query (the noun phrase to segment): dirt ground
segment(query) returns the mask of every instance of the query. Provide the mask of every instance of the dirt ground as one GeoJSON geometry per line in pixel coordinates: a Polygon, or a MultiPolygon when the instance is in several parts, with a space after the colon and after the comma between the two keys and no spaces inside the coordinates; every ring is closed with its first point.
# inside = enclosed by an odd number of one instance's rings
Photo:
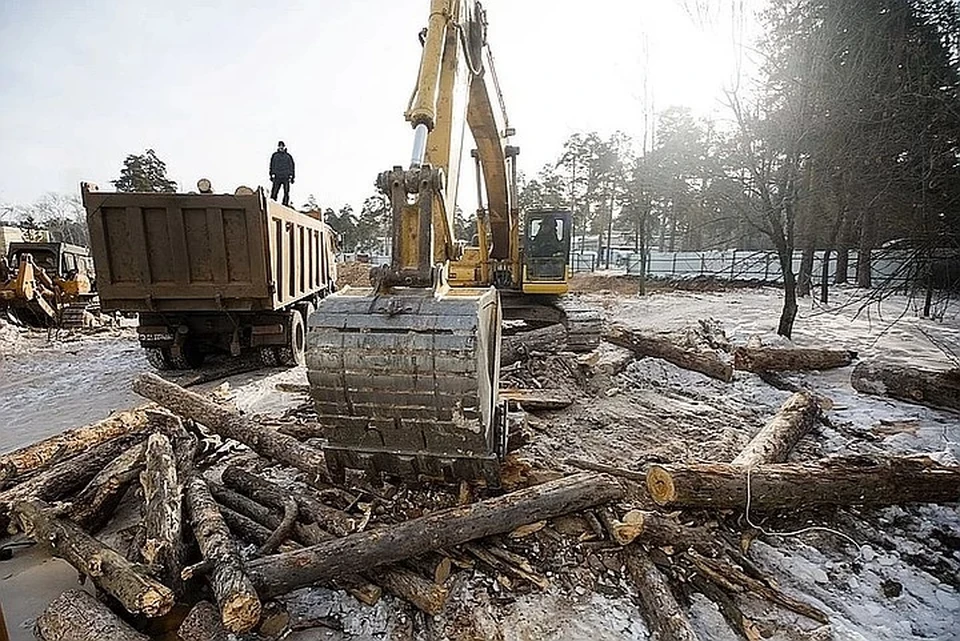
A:
{"type": "MultiPolygon", "coordinates": [[[[846,509],[771,517],[757,524],[767,531],[752,544],[750,557],[787,592],[817,605],[831,617],[826,627],[745,596],[743,608],[758,623],[764,639],[874,641],[960,638],[960,513],[956,504],[862,510],[846,509]],[[855,544],[830,531],[815,530],[793,535],[776,533],[823,525],[851,537],[855,544]]],[[[569,456],[636,469],[652,461],[729,461],[789,395],[742,371],[727,384],[651,359],[634,361],[618,374],[585,363],[581,355],[546,355],[504,373],[505,380],[529,386],[559,389],[575,398],[570,408],[529,415],[530,441],[518,451],[514,464],[570,472],[569,456]]],[[[502,639],[506,640],[651,639],[619,566],[618,553],[585,543],[556,547],[555,535],[576,541],[585,524],[561,519],[534,535],[508,543],[515,552],[525,554],[551,584],[546,590],[506,585],[475,569],[457,572],[452,580],[450,604],[443,614],[431,620],[387,595],[374,607],[362,606],[344,593],[317,588],[304,589],[283,598],[297,626],[288,639],[502,639]]],[[[120,332],[57,345],[33,343],[0,353],[4,395],[0,410],[15,427],[0,434],[0,450],[7,451],[62,429],[100,418],[113,409],[139,403],[129,390],[129,380],[147,368],[131,333],[120,332]],[[57,394],[43,394],[52,385],[57,394]]],[[[851,367],[792,376],[831,400],[830,423],[802,441],[790,460],[804,460],[837,453],[926,453],[946,463],[960,459],[960,418],[955,414],[858,394],[849,385],[851,367]]],[[[835,304],[825,308],[803,300],[794,338],[798,345],[832,345],[856,350],[862,359],[881,358],[938,368],[952,363],[943,349],[960,351],[960,305],[944,306],[941,321],[919,318],[910,299],[900,295],[861,311],[856,290],[838,291],[835,304]]],[[[681,329],[709,317],[719,322],[733,344],[775,343],[780,292],[765,287],[722,291],[657,291],[641,299],[619,278],[577,281],[580,299],[604,308],[607,318],[642,329],[681,329]]],[[[42,562],[32,552],[1,564],[0,596],[14,639],[29,639],[31,620],[46,601],[74,583],[75,576],[59,561],[42,562]]],[[[228,379],[227,391],[241,411],[280,423],[310,415],[305,396],[293,390],[306,382],[303,368],[242,374],[228,379]]],[[[703,640],[736,639],[712,602],[697,593],[682,601],[703,640]]],[[[716,516],[733,532],[744,526],[734,514],[716,516]]],[[[604,344],[602,357],[616,354],[616,348],[604,344]]],[[[418,497],[412,493],[406,504],[416,506],[418,497]]]]}

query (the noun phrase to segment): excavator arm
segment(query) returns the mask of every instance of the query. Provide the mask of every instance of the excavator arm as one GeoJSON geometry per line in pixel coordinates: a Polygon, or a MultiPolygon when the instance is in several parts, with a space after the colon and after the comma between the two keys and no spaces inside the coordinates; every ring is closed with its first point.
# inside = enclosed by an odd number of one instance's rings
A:
{"type": "Polygon", "coordinates": [[[475,138],[487,196],[492,244],[485,259],[515,255],[511,232],[516,223],[510,177],[516,174],[507,140],[508,128],[486,40],[486,20],[480,4],[474,0],[431,0],[416,87],[405,115],[413,128],[413,149],[408,167],[396,166],[378,175],[377,186],[391,200],[392,263],[371,271],[372,288],[348,288],[323,300],[308,322],[307,374],[318,418],[326,439],[325,460],[335,478],[348,469],[460,479],[484,479],[491,484],[499,484],[499,463],[506,446],[506,411],[499,399],[500,296],[494,287],[451,289],[446,282],[449,265],[460,257],[461,247],[453,235],[463,141],[468,126],[475,138]]]}

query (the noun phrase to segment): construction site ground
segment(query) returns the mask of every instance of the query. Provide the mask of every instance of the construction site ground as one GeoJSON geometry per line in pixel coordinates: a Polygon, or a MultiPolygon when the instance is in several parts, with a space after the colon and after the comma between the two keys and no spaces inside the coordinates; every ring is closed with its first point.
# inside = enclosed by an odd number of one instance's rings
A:
{"type": "MultiPolygon", "coordinates": [[[[750,519],[765,531],[751,544],[749,556],[789,593],[817,605],[830,616],[827,627],[746,596],[743,610],[758,623],[764,638],[875,641],[918,639],[960,640],[960,512],[956,504],[862,509],[845,508],[750,519]]],[[[637,469],[649,462],[730,461],[788,396],[751,373],[739,371],[729,384],[652,359],[635,360],[617,374],[601,366],[618,348],[604,344],[598,359],[566,354],[542,355],[504,372],[505,381],[527,387],[557,389],[575,398],[568,408],[529,416],[530,440],[516,454],[518,460],[540,470],[574,471],[563,462],[570,457],[637,469]]],[[[432,621],[409,622],[422,615],[387,595],[374,607],[363,606],[344,593],[317,588],[298,591],[284,598],[292,618],[302,623],[289,639],[383,639],[448,637],[454,628],[461,639],[648,639],[648,633],[630,587],[620,574],[618,555],[585,544],[561,554],[549,547],[549,536],[520,539],[517,545],[551,584],[546,589],[510,588],[477,571],[457,572],[446,611],[432,621]]],[[[132,329],[120,327],[48,341],[45,335],[0,324],[0,410],[6,428],[0,435],[0,451],[8,451],[66,429],[95,421],[115,410],[143,403],[129,388],[134,376],[149,369],[132,329]]],[[[853,288],[834,292],[828,307],[803,298],[793,340],[797,345],[841,347],[857,351],[862,359],[877,358],[936,369],[948,369],[960,353],[960,303],[939,302],[936,319],[920,318],[917,302],[902,294],[869,304],[853,288]]],[[[960,457],[960,418],[955,414],[854,392],[849,382],[851,367],[787,376],[828,399],[828,422],[800,442],[790,460],[854,453],[922,453],[954,465],[960,457]]],[[[768,287],[724,287],[707,283],[679,290],[659,287],[645,297],[636,296],[636,281],[596,274],[577,278],[577,297],[604,308],[607,320],[655,331],[690,328],[705,318],[718,321],[733,345],[783,343],[775,334],[782,292],[768,287]]],[[[30,549],[0,563],[0,596],[12,639],[31,639],[32,618],[61,591],[76,585],[76,573],[67,565],[30,549]]],[[[252,371],[198,386],[200,390],[219,387],[243,412],[276,421],[309,420],[304,369],[252,371]]],[[[704,640],[736,639],[712,602],[696,593],[686,604],[693,624],[704,640]]],[[[576,532],[583,524],[560,518],[548,528],[576,532]]],[[[746,527],[743,514],[717,517],[746,527]]]]}

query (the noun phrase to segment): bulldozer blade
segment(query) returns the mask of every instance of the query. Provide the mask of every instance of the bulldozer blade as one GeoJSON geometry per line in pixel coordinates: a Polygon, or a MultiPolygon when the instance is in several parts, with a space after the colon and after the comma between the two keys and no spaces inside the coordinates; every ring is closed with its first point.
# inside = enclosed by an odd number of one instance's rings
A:
{"type": "Polygon", "coordinates": [[[499,459],[506,443],[505,414],[498,403],[500,332],[499,296],[494,289],[458,289],[439,294],[430,289],[398,288],[388,294],[374,294],[374,289],[347,289],[324,299],[308,320],[306,361],[311,394],[326,443],[324,448],[331,473],[338,476],[346,468],[408,476],[423,475],[453,479],[485,479],[493,485],[499,484],[499,459]]]}

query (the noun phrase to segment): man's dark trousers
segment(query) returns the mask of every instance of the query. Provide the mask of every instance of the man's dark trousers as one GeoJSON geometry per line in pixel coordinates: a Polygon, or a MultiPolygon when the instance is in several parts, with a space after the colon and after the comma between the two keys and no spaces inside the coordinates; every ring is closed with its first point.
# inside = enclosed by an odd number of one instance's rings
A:
{"type": "Polygon", "coordinates": [[[272,182],[271,199],[276,200],[282,186],[283,189],[283,197],[282,204],[285,206],[289,206],[290,177],[285,177],[277,176],[272,182]]]}

